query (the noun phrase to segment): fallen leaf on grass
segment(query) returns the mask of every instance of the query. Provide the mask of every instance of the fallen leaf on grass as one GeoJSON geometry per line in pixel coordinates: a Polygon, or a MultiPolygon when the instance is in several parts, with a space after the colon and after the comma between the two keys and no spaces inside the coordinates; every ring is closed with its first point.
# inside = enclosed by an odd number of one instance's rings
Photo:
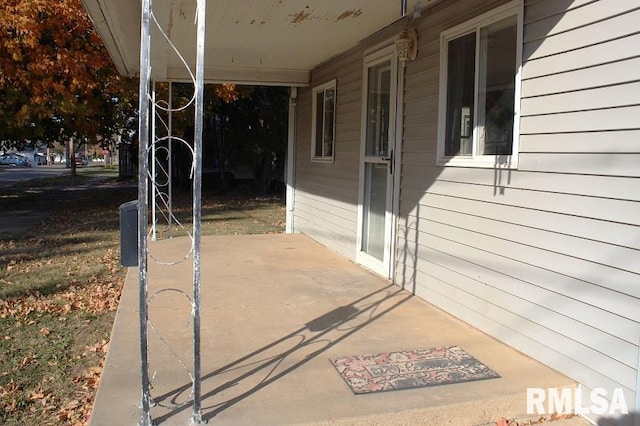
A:
{"type": "Polygon", "coordinates": [[[109,341],[103,339],[102,341],[93,345],[87,346],[86,349],[91,352],[101,352],[106,353],[108,350],[109,341]]]}
{"type": "Polygon", "coordinates": [[[13,398],[6,404],[4,404],[0,402],[0,407],[2,407],[5,412],[11,414],[17,411],[17,399],[13,398]]]}
{"type": "Polygon", "coordinates": [[[70,410],[76,409],[77,408],[81,405],[79,400],[72,400],[66,404],[65,409],[70,410]]]}
{"type": "Polygon", "coordinates": [[[31,401],[40,403],[43,407],[47,405],[47,404],[51,398],[51,396],[50,392],[47,392],[41,389],[36,391],[32,391],[29,398],[31,401]]]}
{"type": "Polygon", "coordinates": [[[15,268],[16,264],[16,262],[15,260],[11,260],[6,266],[6,270],[9,271],[15,268]]]}
{"type": "Polygon", "coordinates": [[[25,357],[24,357],[21,362],[20,364],[23,368],[24,367],[34,364],[38,364],[34,355],[29,355],[25,357]]]}
{"type": "Polygon", "coordinates": [[[4,386],[0,386],[0,397],[1,397],[5,398],[14,394],[21,390],[21,387],[19,383],[15,382],[16,381],[12,378],[8,384],[4,386]]]}

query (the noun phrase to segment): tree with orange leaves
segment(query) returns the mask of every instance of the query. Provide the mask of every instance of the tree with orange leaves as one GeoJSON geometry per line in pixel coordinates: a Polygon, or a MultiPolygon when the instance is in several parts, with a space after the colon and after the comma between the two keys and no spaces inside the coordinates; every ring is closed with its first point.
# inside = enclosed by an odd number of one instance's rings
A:
{"type": "Polygon", "coordinates": [[[131,117],[136,114],[137,94],[136,81],[124,78],[119,75],[79,0],[0,0],[0,140],[19,144],[25,140],[50,142],[74,139],[79,142],[94,141],[100,135],[108,137],[116,133],[129,133],[127,126],[131,126],[131,117]]]}

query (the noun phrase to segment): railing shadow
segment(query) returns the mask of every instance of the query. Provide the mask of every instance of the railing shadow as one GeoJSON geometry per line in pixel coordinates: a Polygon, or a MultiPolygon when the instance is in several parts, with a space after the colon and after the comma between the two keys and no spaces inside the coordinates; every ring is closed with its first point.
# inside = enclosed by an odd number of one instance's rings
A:
{"type": "MultiPolygon", "coordinates": [[[[329,349],[411,299],[412,295],[396,286],[391,284],[364,296],[347,305],[343,305],[309,321],[296,330],[217,369],[202,377],[203,383],[223,374],[250,368],[213,389],[202,396],[203,405],[209,400],[224,391],[240,385],[260,372],[266,373],[263,379],[238,395],[221,402],[203,406],[204,418],[210,420],[222,412],[304,365],[329,349]],[[288,349],[279,351],[274,355],[268,354],[271,349],[293,340],[293,345],[288,349]],[[296,356],[304,357],[281,371],[276,371],[285,361],[296,356]],[[307,348],[316,344],[323,344],[309,353],[304,353],[307,348]],[[350,324],[359,320],[363,322],[350,324]]],[[[162,395],[154,397],[154,401],[159,402],[174,398],[190,388],[192,383],[187,383],[162,395]]],[[[190,408],[190,405],[185,405],[154,419],[157,423],[161,423],[190,408]]]]}

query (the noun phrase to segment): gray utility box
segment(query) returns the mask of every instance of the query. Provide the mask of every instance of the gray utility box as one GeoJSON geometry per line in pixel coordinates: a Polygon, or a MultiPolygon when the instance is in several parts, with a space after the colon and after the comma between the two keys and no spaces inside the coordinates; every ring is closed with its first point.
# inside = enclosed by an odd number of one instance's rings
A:
{"type": "Polygon", "coordinates": [[[120,220],[120,238],[121,260],[121,265],[129,267],[138,265],[138,201],[134,200],[123,204],[119,206],[120,220]]]}

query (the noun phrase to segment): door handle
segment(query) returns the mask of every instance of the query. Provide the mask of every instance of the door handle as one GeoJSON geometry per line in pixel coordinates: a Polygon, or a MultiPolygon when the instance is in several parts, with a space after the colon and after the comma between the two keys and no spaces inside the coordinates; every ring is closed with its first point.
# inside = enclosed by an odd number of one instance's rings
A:
{"type": "Polygon", "coordinates": [[[381,157],[382,160],[390,162],[389,163],[389,173],[392,174],[393,174],[393,160],[394,152],[392,149],[388,157],[381,157]]]}

